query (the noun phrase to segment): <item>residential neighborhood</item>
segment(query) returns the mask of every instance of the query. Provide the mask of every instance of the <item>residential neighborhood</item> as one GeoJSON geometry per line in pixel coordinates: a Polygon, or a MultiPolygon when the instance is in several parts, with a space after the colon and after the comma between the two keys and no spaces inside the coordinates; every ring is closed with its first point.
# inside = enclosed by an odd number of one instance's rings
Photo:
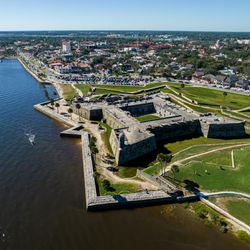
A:
{"type": "Polygon", "coordinates": [[[51,77],[62,83],[95,84],[134,85],[145,85],[151,82],[171,81],[175,81],[216,88],[230,89],[230,90],[249,93],[250,65],[250,47],[247,35],[242,37],[235,36],[222,38],[221,35],[207,34],[205,38],[198,34],[190,33],[184,34],[150,32],[103,32],[101,36],[94,33],[83,33],[71,37],[67,33],[64,37],[59,37],[54,34],[46,35],[40,39],[23,37],[18,40],[8,41],[0,38],[0,57],[6,57],[18,54],[37,71],[42,78],[51,77]]]}

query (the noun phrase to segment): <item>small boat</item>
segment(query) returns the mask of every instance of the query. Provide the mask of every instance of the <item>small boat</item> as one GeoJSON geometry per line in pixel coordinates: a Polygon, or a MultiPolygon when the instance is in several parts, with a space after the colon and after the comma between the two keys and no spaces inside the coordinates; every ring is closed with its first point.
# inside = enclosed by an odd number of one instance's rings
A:
{"type": "Polygon", "coordinates": [[[31,144],[31,145],[35,145],[35,134],[29,133],[27,133],[26,136],[27,136],[29,141],[31,144]]]}

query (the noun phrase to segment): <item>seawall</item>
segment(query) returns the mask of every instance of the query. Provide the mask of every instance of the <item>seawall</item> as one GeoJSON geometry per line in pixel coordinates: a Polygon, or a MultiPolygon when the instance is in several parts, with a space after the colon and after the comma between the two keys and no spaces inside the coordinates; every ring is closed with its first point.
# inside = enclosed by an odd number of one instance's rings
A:
{"type": "Polygon", "coordinates": [[[90,149],[89,148],[89,134],[81,129],[82,124],[78,124],[51,109],[46,106],[50,102],[48,101],[43,103],[35,105],[34,108],[47,116],[65,124],[73,128],[71,128],[66,130],[61,133],[62,136],[72,137],[76,137],[81,138],[83,171],[85,191],[85,201],[87,210],[97,210],[112,209],[128,207],[147,206],[170,203],[174,203],[188,201],[195,201],[200,198],[194,195],[189,196],[177,197],[172,196],[163,191],[148,191],[135,193],[114,195],[98,196],[96,188],[94,172],[94,165],[90,149]]]}
{"type": "Polygon", "coordinates": [[[57,92],[61,99],[62,97],[63,99],[63,91],[59,84],[55,82],[52,81],[48,82],[50,81],[45,81],[41,79],[26,65],[20,57],[17,57],[17,59],[27,72],[36,80],[42,84],[49,84],[53,85],[57,92]]]}

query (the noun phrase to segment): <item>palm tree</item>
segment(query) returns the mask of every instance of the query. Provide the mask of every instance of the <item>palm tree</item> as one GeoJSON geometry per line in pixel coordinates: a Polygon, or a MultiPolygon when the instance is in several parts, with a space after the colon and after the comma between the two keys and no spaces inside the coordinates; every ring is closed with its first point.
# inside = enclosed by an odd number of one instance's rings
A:
{"type": "Polygon", "coordinates": [[[76,105],[76,109],[78,110],[79,122],[80,120],[80,114],[79,109],[80,111],[81,106],[78,102],[76,105]]]}
{"type": "Polygon", "coordinates": [[[71,107],[70,109],[69,107],[68,112],[71,116],[71,121],[72,119],[72,115],[73,111],[71,107]]]}
{"type": "MultiPolygon", "coordinates": [[[[171,154],[167,154],[161,153],[157,155],[157,159],[156,160],[160,163],[161,167],[162,170],[163,166],[164,165],[170,162],[172,158],[172,155],[171,154]]],[[[164,175],[164,170],[163,173],[164,175]]]]}
{"type": "Polygon", "coordinates": [[[55,103],[55,107],[57,108],[57,114],[59,111],[60,104],[59,103],[55,103]]]}

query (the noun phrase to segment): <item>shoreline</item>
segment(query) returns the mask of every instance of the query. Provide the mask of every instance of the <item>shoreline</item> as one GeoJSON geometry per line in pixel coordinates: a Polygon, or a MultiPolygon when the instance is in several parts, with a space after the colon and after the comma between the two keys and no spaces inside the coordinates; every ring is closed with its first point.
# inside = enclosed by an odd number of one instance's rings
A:
{"type": "MultiPolygon", "coordinates": [[[[138,193],[133,193],[126,195],[103,196],[99,196],[95,195],[97,191],[90,190],[91,185],[86,184],[88,183],[87,179],[93,179],[93,175],[92,171],[89,172],[89,165],[91,168],[92,164],[88,161],[93,159],[84,159],[87,157],[83,157],[83,168],[85,188],[86,198],[86,209],[91,211],[112,209],[143,206],[148,206],[164,204],[174,204],[176,203],[193,201],[193,198],[197,199],[197,197],[184,197],[189,199],[181,200],[177,200],[166,196],[166,194],[161,194],[160,191],[154,191],[149,195],[144,192],[138,193]],[[157,193],[156,197],[154,197],[153,192],[157,193]],[[141,197],[137,197],[140,193],[141,197]],[[92,173],[90,176],[89,173],[92,173]]],[[[86,141],[89,134],[85,132],[75,133],[74,134],[74,130],[80,125],[78,124],[67,123],[67,119],[62,119],[61,115],[56,114],[52,111],[51,113],[40,109],[38,105],[46,104],[47,103],[38,104],[34,106],[35,109],[51,118],[61,122],[66,125],[71,127],[61,133],[61,136],[74,137],[81,138],[82,142],[82,155],[89,157],[89,152],[84,153],[85,149],[89,149],[88,148],[86,141]]],[[[36,80],[42,84],[47,83],[52,84],[55,88],[60,98],[63,98],[62,90],[59,83],[52,82],[48,82],[41,80],[19,57],[11,59],[17,59],[28,73],[36,80]]],[[[230,228],[228,231],[237,237],[237,232],[230,228]]],[[[227,219],[229,224],[234,225],[231,221],[227,219]]],[[[198,215],[194,209],[190,209],[198,216],[198,215]]],[[[211,223],[217,226],[212,221],[211,223]]],[[[92,183],[93,185],[93,180],[90,180],[92,183]]]]}
{"type": "Polygon", "coordinates": [[[198,195],[190,195],[180,198],[172,197],[162,190],[145,192],[145,191],[135,193],[111,195],[98,196],[97,193],[94,174],[94,164],[92,155],[88,145],[89,145],[89,133],[85,131],[82,131],[78,128],[82,127],[82,124],[76,123],[53,110],[49,109],[46,105],[51,101],[47,101],[36,105],[35,104],[33,108],[47,116],[63,123],[71,128],[64,130],[59,134],[64,137],[80,138],[82,147],[82,157],[83,167],[84,181],[86,197],[85,196],[86,208],[88,210],[102,210],[120,208],[133,207],[144,206],[148,206],[160,204],[164,204],[186,202],[194,201],[198,199],[198,195]]]}
{"type": "Polygon", "coordinates": [[[78,129],[83,125],[71,121],[68,123],[68,119],[59,114],[54,111],[50,110],[46,107],[42,107],[49,102],[45,102],[34,106],[35,109],[51,118],[61,122],[70,127],[71,128],[65,130],[60,133],[61,137],[77,138],[81,139],[82,161],[83,175],[85,191],[85,205],[87,211],[100,211],[118,209],[124,209],[131,208],[173,204],[183,204],[184,209],[186,204],[188,204],[189,210],[199,219],[201,223],[205,224],[209,223],[219,230],[223,233],[227,233],[227,232],[235,237],[239,240],[247,243],[245,239],[240,238],[240,232],[244,231],[250,238],[249,232],[237,222],[226,217],[222,214],[203,203],[199,196],[193,195],[182,197],[179,199],[170,196],[161,190],[155,191],[143,192],[124,194],[97,196],[96,183],[94,175],[94,165],[90,149],[89,148],[89,133],[78,129]],[[205,207],[205,211],[210,211],[207,217],[203,219],[200,217],[199,212],[192,204],[201,204],[205,207]],[[217,223],[219,222],[227,221],[227,227],[225,228],[220,224],[217,223]],[[212,214],[217,214],[218,218],[217,221],[212,220],[212,214]],[[202,203],[195,203],[199,201],[202,203]]]}
{"type": "Polygon", "coordinates": [[[62,98],[63,98],[63,91],[60,85],[61,84],[59,84],[55,82],[49,81],[45,81],[38,77],[26,64],[20,57],[14,57],[16,58],[12,58],[18,60],[25,70],[37,81],[42,84],[49,84],[53,85],[57,92],[59,97],[62,98]]]}

